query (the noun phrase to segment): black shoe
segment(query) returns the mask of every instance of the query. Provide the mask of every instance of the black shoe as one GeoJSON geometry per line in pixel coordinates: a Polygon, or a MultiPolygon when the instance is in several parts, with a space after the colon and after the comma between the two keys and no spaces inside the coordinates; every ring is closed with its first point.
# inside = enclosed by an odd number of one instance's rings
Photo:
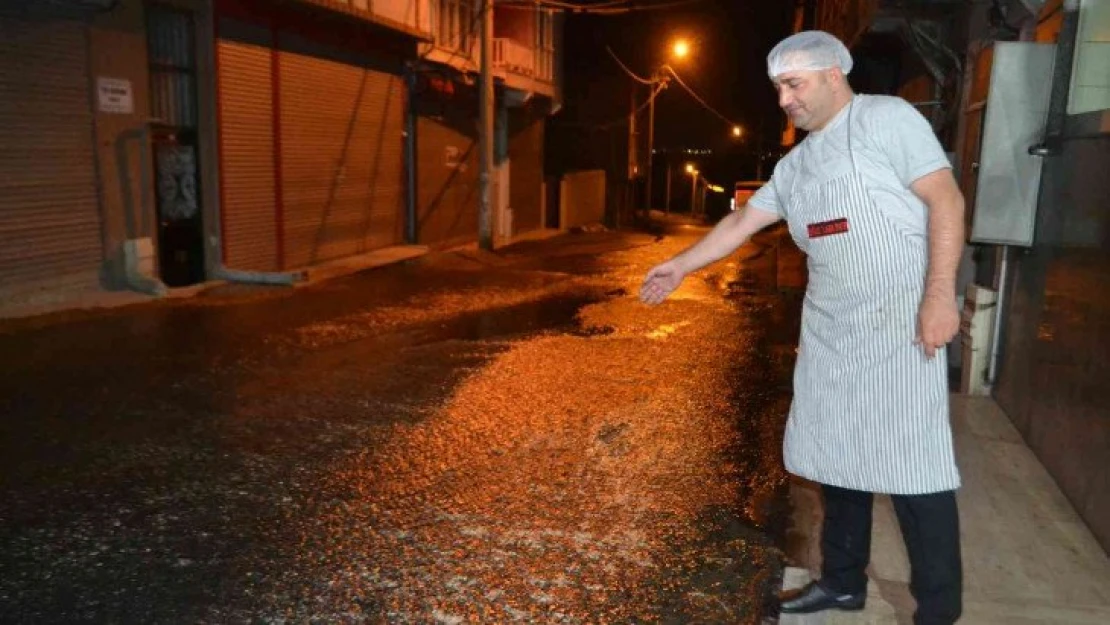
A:
{"type": "Polygon", "coordinates": [[[850,594],[839,594],[825,589],[817,582],[811,582],[797,591],[792,591],[780,598],[781,613],[788,614],[804,614],[813,613],[830,609],[837,609],[845,611],[858,611],[864,609],[866,593],[850,594]]]}

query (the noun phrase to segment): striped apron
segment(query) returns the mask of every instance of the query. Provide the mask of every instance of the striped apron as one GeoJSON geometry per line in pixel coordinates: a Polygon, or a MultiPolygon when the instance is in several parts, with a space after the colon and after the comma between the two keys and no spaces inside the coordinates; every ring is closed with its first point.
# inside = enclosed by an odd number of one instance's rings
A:
{"type": "Polygon", "coordinates": [[[872,198],[866,180],[859,172],[851,145],[851,107],[847,119],[848,153],[836,162],[819,164],[831,176],[794,185],[785,212],[792,238],[807,255],[809,278],[803,310],[799,352],[794,376],[794,397],[785,434],[784,453],[786,468],[792,473],[817,482],[856,490],[894,494],[922,494],[955,489],[960,485],[951,436],[945,351],[940,349],[931,361],[914,341],[928,258],[927,236],[892,220],[872,198]]]}

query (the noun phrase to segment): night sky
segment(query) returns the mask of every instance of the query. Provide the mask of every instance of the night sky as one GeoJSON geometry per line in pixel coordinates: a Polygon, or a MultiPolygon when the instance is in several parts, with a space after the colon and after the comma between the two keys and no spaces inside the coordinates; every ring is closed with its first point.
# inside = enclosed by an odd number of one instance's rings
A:
{"type": "MultiPolygon", "coordinates": [[[[635,84],[606,52],[606,44],[636,73],[645,77],[664,60],[671,63],[688,85],[719,112],[745,129],[743,141],[732,139],[730,126],[673,84],[656,101],[655,149],[711,149],[715,156],[682,158],[697,161],[721,185],[730,186],[735,179],[750,177],[753,166],[751,157],[762,122],[765,149],[776,147],[784,120],[765,72],[765,57],[771,47],[790,32],[793,3],[746,0],[704,0],[680,7],[611,16],[569,14],[566,21],[564,71],[565,88],[564,109],[551,121],[566,147],[568,169],[595,167],[611,168],[624,159],[628,128],[624,123],[598,128],[603,123],[626,120],[630,109],[630,91],[634,90],[639,103],[649,94],[648,86],[635,84]],[[692,54],[684,61],[669,60],[669,43],[678,36],[693,42],[692,54]]],[[[646,113],[641,119],[646,142],[646,113]]]]}

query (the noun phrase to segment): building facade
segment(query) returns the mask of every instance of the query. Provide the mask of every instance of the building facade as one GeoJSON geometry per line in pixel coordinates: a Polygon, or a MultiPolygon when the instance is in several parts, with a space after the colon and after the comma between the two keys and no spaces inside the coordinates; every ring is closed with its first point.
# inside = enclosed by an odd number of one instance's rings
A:
{"type": "MultiPolygon", "coordinates": [[[[419,61],[414,67],[414,106],[418,181],[416,238],[427,245],[446,246],[472,241],[477,230],[478,174],[478,138],[479,2],[475,0],[434,0],[431,5],[433,41],[421,45],[419,61]]],[[[491,195],[495,241],[503,241],[523,233],[543,228],[543,155],[545,119],[559,108],[560,98],[556,43],[562,16],[541,7],[494,7],[492,54],[495,82],[495,169],[491,195]]]]}
{"type": "MultiPolygon", "coordinates": [[[[402,244],[444,245],[477,241],[477,5],[461,0],[305,0],[282,2],[251,0],[0,0],[0,140],[7,148],[0,160],[0,296],[7,307],[60,304],[92,291],[130,289],[154,293],[222,277],[281,275],[325,262],[402,244]]],[[[498,167],[494,208],[501,241],[540,226],[534,199],[541,197],[543,121],[556,104],[554,15],[532,8],[499,11],[493,45],[498,97],[498,167]]]]}

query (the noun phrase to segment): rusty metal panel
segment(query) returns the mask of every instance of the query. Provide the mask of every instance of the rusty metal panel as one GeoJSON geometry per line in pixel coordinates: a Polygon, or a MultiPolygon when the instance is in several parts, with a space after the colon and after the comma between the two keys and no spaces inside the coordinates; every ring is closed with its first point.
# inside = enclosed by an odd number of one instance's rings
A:
{"type": "MultiPolygon", "coordinates": [[[[256,40],[252,43],[222,39],[217,43],[220,176],[221,192],[221,218],[225,265],[235,269],[271,271],[280,269],[276,187],[274,164],[274,105],[271,84],[271,48],[265,45],[268,31],[251,33],[256,40]]],[[[221,23],[221,34],[234,29],[235,25],[224,19],[221,23]]]]}
{"type": "Polygon", "coordinates": [[[417,130],[417,162],[418,180],[417,203],[417,241],[422,245],[444,246],[476,241],[478,233],[478,177],[479,171],[477,130],[474,116],[447,115],[433,117],[419,116],[417,130]]]}
{"type": "Polygon", "coordinates": [[[342,55],[327,57],[285,50],[283,42],[278,73],[280,99],[282,206],[286,262],[289,267],[301,267],[400,243],[403,235],[403,116],[405,97],[403,81],[397,76],[363,66],[354,59],[338,60],[342,55]]]}
{"type": "Polygon", "coordinates": [[[0,298],[27,297],[97,285],[103,256],[102,225],[98,203],[86,33],[83,23],[62,21],[27,21],[0,16],[0,146],[0,273],[0,298]]]}
{"type": "Polygon", "coordinates": [[[541,192],[544,170],[544,118],[526,110],[511,111],[511,115],[519,119],[514,125],[522,126],[510,137],[509,147],[510,169],[510,203],[513,213],[513,225],[514,235],[539,229],[543,227],[541,192]]]}

